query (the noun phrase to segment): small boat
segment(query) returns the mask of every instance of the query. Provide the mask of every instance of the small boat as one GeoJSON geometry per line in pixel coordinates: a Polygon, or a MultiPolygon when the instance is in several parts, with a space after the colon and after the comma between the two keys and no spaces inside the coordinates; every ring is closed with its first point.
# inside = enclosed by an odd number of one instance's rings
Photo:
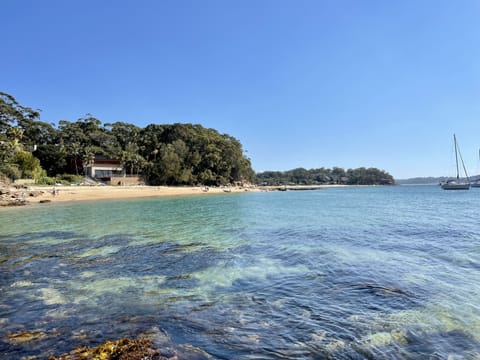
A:
{"type": "Polygon", "coordinates": [[[456,138],[454,133],[454,144],[456,164],[456,179],[449,180],[444,183],[440,184],[443,190],[470,190],[470,181],[461,155],[456,138]],[[466,182],[460,179],[459,174],[459,157],[466,177],[466,182]]]}

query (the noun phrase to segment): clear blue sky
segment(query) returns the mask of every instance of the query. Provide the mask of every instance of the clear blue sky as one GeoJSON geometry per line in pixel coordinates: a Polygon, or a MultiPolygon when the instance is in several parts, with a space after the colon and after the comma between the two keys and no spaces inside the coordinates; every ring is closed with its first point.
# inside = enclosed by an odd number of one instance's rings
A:
{"type": "Polygon", "coordinates": [[[125,121],[143,127],[152,123],[196,123],[234,136],[241,141],[256,171],[339,166],[348,169],[362,166],[383,168],[396,178],[449,175],[453,173],[452,134],[457,133],[464,159],[471,173],[480,173],[478,150],[480,146],[480,1],[476,0],[288,0],[129,0],[1,0],[0,25],[2,37],[0,55],[0,90],[11,94],[23,105],[41,109],[41,120],[56,123],[62,119],[74,121],[89,113],[104,122],[125,121]]]}

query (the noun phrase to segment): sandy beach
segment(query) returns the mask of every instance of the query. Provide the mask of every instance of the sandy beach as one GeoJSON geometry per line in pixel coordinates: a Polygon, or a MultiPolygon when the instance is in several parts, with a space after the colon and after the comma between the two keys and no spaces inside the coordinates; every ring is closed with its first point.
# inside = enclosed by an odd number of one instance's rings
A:
{"type": "MultiPolygon", "coordinates": [[[[279,191],[312,190],[331,187],[342,187],[346,185],[317,185],[311,186],[300,185],[296,186],[268,186],[228,187],[181,186],[79,186],[29,186],[23,189],[9,187],[6,195],[4,195],[3,201],[10,202],[14,205],[20,205],[24,198],[26,204],[53,203],[83,201],[126,199],[141,198],[169,197],[184,196],[206,196],[214,194],[229,194],[250,192],[253,191],[279,191]],[[56,191],[54,195],[54,188],[56,191]]],[[[9,207],[4,205],[2,208],[9,207]]]]}
{"type": "Polygon", "coordinates": [[[219,194],[236,193],[248,191],[255,191],[254,188],[233,187],[227,188],[208,187],[208,191],[205,187],[180,187],[158,186],[56,186],[57,194],[53,195],[54,186],[33,186],[28,189],[35,192],[43,192],[41,195],[33,197],[26,196],[26,201],[30,203],[38,203],[42,200],[50,200],[50,202],[82,201],[91,200],[125,199],[134,198],[166,197],[171,196],[185,196],[198,195],[205,196],[211,194],[219,194]]]}

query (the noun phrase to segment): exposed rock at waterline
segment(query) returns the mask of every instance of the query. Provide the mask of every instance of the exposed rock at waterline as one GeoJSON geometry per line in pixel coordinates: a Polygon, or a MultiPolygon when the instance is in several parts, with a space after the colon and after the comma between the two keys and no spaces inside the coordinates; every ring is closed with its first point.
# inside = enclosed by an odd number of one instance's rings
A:
{"type": "Polygon", "coordinates": [[[116,341],[109,341],[95,348],[83,347],[74,350],[67,354],[63,354],[57,357],[50,357],[49,360],[72,360],[95,359],[101,359],[136,360],[148,360],[152,359],[159,360],[168,359],[168,358],[161,356],[159,351],[151,347],[151,340],[132,340],[124,338],[116,341]]]}
{"type": "Polygon", "coordinates": [[[157,328],[153,328],[149,333],[144,334],[137,339],[133,339],[124,338],[114,341],[107,341],[103,344],[96,347],[81,347],[70,352],[57,357],[51,356],[48,360],[84,360],[88,359],[115,360],[206,360],[211,359],[210,355],[202,350],[191,345],[186,344],[180,345],[172,343],[169,337],[163,332],[157,328]]]}
{"type": "Polygon", "coordinates": [[[27,204],[28,203],[24,200],[18,199],[0,199],[0,206],[6,207],[9,206],[22,206],[27,204]]]}
{"type": "Polygon", "coordinates": [[[36,191],[23,186],[11,186],[5,183],[0,183],[0,206],[20,206],[25,205],[29,202],[25,199],[33,197],[37,197],[45,193],[44,191],[36,191]]]}

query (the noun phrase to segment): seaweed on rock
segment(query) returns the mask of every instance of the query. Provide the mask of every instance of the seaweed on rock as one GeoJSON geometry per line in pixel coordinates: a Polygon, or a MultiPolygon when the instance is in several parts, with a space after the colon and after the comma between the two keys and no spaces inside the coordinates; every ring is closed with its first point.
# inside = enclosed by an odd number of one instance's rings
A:
{"type": "Polygon", "coordinates": [[[76,349],[68,353],[62,354],[57,357],[51,356],[48,360],[128,360],[179,360],[183,359],[196,360],[202,360],[211,359],[211,356],[201,350],[190,345],[181,345],[177,347],[168,347],[156,348],[151,339],[133,339],[124,338],[114,341],[106,341],[105,343],[93,348],[84,346],[76,349]]]}

